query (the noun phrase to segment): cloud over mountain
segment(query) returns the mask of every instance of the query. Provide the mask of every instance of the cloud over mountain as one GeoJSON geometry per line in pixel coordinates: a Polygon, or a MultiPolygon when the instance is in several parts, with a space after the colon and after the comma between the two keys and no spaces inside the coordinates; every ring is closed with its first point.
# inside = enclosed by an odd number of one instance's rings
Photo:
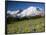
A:
{"type": "Polygon", "coordinates": [[[16,17],[16,14],[20,11],[18,10],[16,11],[7,11],[7,15],[8,14],[13,17],[16,17]]]}

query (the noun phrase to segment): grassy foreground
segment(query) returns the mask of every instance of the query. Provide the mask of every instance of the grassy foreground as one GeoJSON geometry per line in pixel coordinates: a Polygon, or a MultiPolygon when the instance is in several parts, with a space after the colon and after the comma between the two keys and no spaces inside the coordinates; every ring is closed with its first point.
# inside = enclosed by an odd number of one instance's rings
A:
{"type": "Polygon", "coordinates": [[[14,21],[11,21],[10,24],[7,24],[7,33],[25,33],[34,32],[32,33],[37,32],[44,32],[45,30],[45,24],[44,20],[45,20],[43,16],[42,18],[32,19],[19,21],[15,22],[17,21],[12,22],[14,21]]]}

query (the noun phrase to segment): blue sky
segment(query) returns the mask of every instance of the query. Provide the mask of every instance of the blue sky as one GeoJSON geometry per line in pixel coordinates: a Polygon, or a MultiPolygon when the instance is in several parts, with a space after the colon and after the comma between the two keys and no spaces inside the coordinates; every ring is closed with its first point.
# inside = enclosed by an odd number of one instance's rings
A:
{"type": "Polygon", "coordinates": [[[28,2],[30,3],[24,2],[19,2],[9,1],[8,4],[7,10],[14,11],[15,9],[15,11],[19,9],[22,9],[23,10],[31,6],[32,6],[44,9],[45,8],[45,4],[44,3],[34,2],[28,2]]]}

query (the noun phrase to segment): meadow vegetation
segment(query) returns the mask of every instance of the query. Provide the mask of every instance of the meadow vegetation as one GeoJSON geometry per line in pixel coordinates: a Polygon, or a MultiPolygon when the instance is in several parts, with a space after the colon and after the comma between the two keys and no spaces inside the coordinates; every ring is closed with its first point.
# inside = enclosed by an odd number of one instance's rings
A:
{"type": "Polygon", "coordinates": [[[13,18],[15,19],[11,18],[8,18],[7,21],[7,33],[31,33],[40,32],[44,32],[45,30],[45,18],[43,17],[33,17],[29,18],[17,19],[13,18]]]}

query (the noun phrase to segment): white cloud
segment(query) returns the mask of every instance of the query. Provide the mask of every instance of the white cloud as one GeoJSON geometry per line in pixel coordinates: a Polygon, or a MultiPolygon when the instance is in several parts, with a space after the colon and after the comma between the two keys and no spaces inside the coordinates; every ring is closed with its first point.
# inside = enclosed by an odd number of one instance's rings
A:
{"type": "Polygon", "coordinates": [[[9,14],[14,17],[16,17],[16,14],[20,11],[18,10],[16,11],[7,11],[7,14],[9,14]]]}
{"type": "Polygon", "coordinates": [[[18,10],[16,11],[7,11],[7,14],[12,14],[10,15],[15,14],[16,14],[20,11],[18,10]]]}

